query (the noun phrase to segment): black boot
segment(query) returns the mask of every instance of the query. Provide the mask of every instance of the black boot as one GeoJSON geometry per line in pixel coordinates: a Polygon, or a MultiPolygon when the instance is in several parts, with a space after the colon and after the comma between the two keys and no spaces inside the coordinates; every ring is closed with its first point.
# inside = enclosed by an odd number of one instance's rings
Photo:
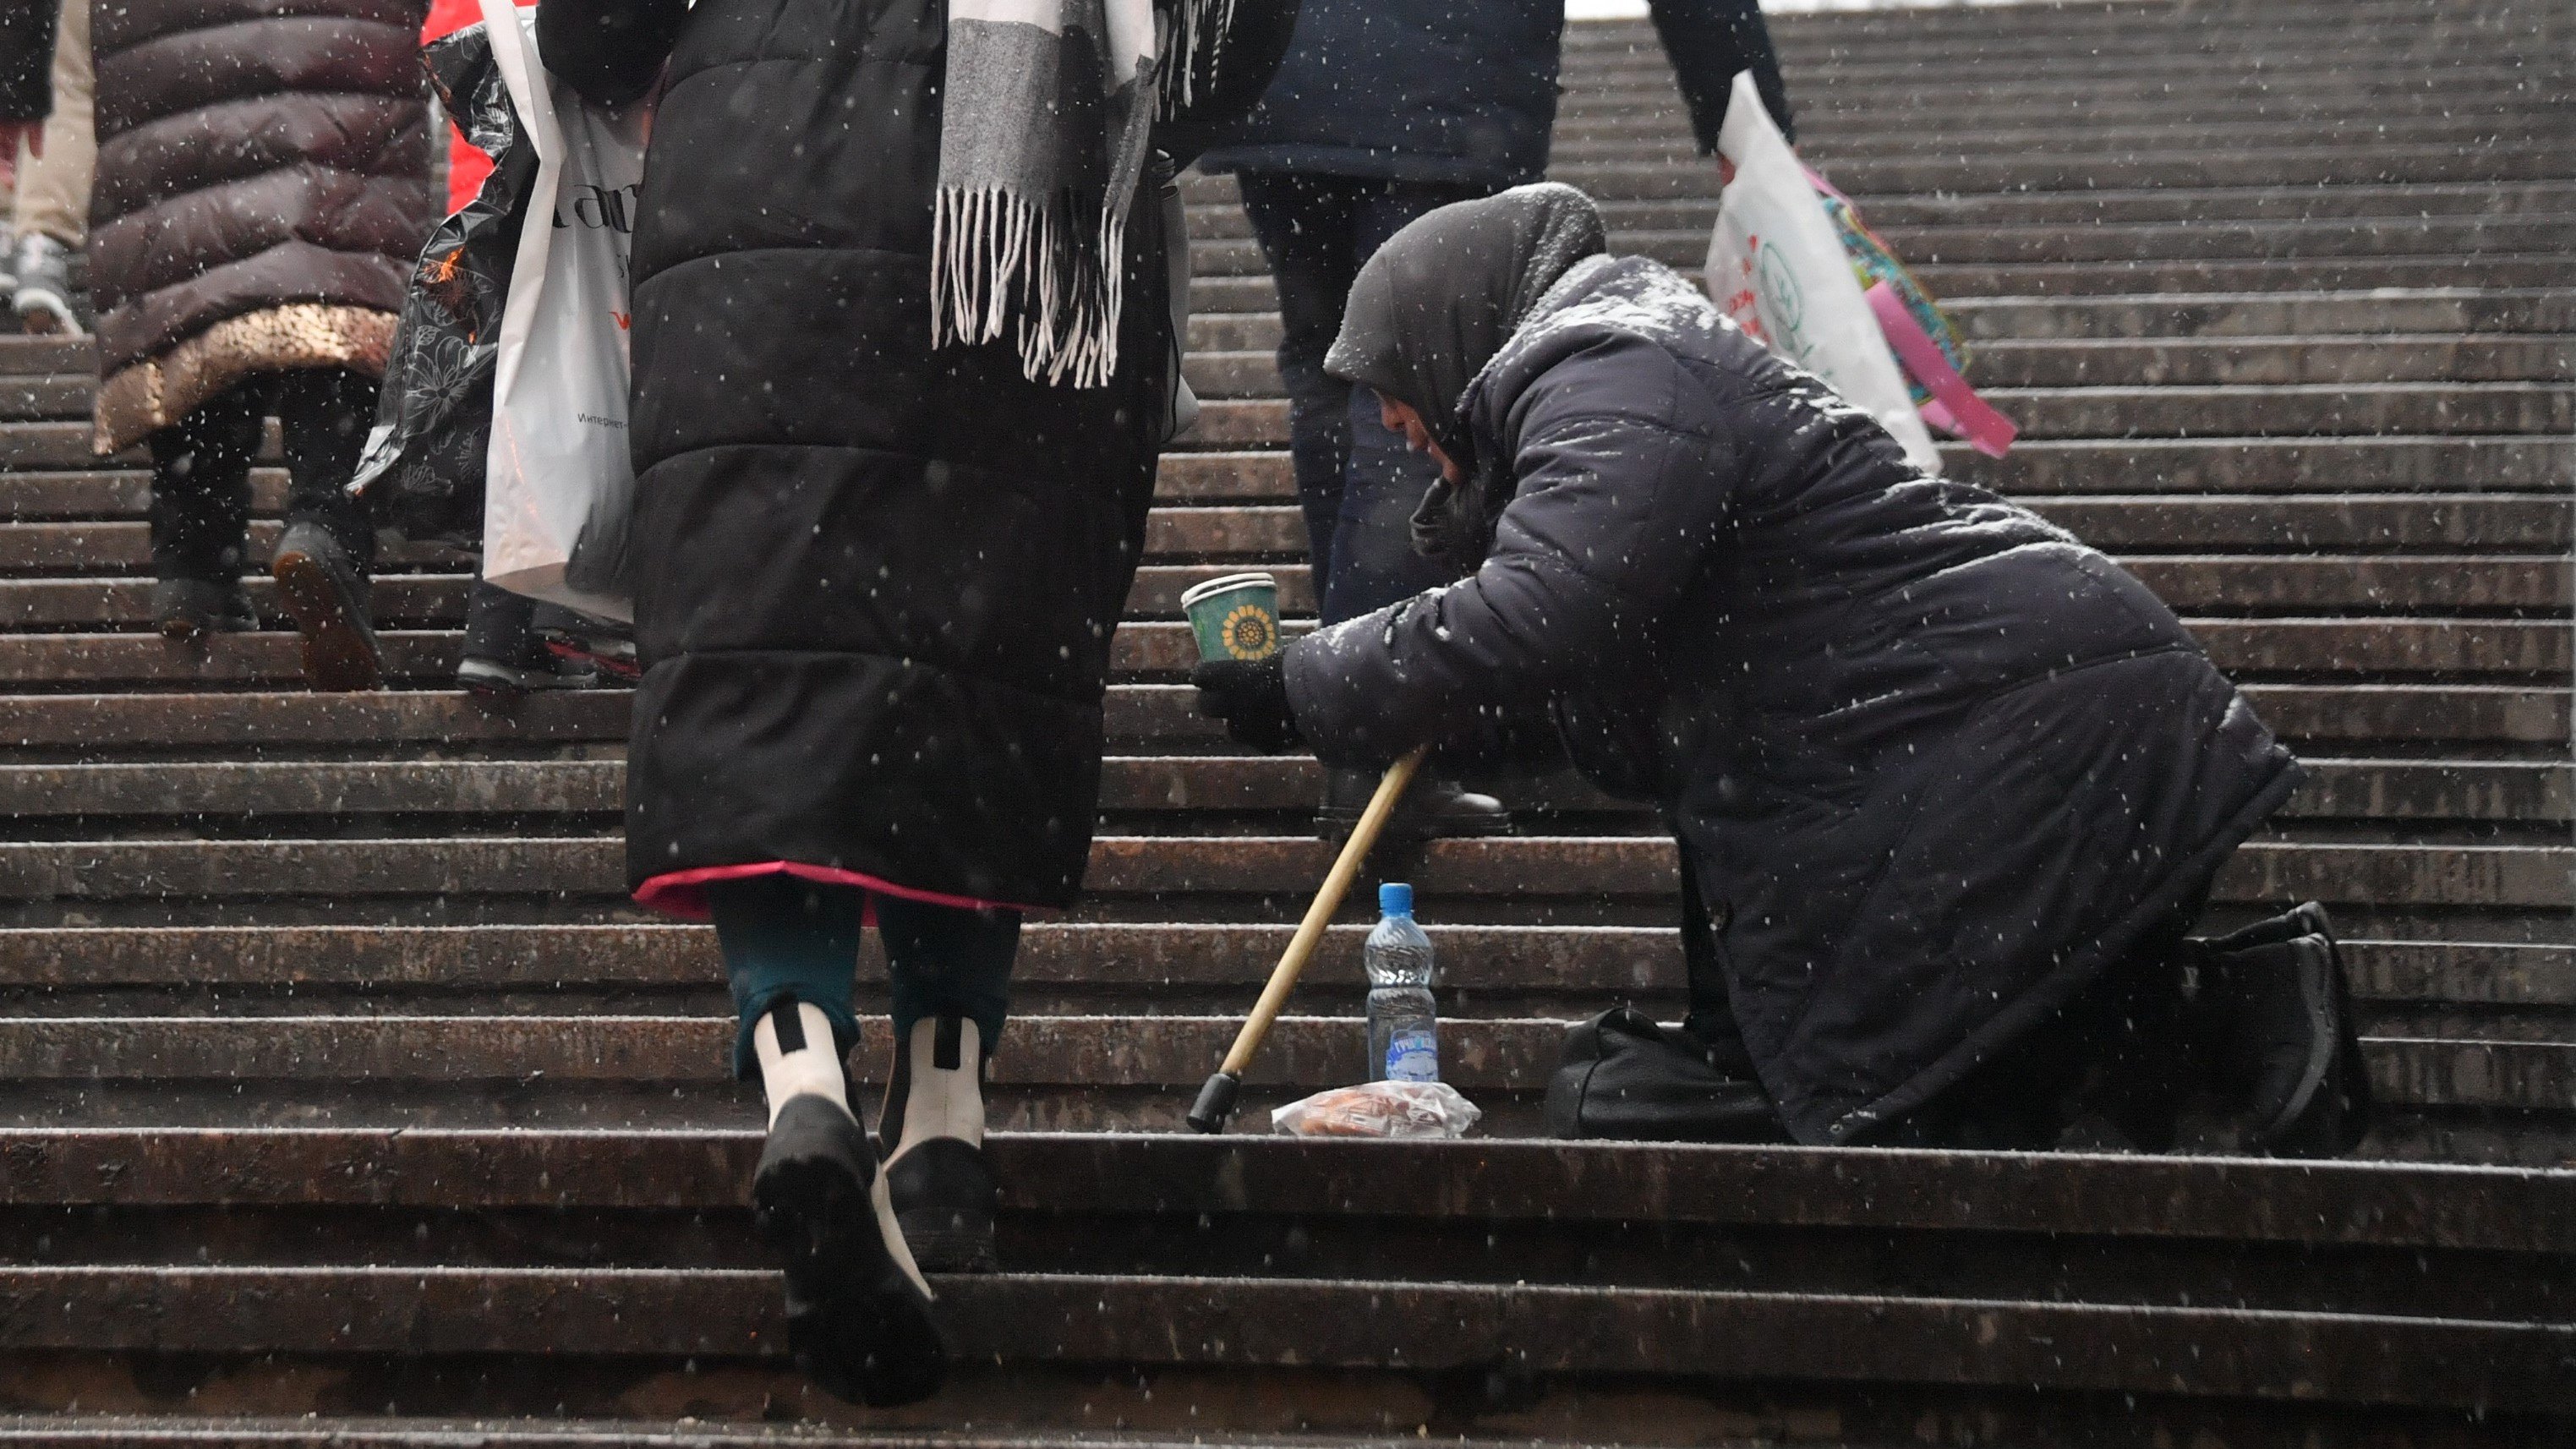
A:
{"type": "Polygon", "coordinates": [[[289,523],[270,565],[283,604],[294,619],[303,639],[303,661],[309,687],[324,692],[372,691],[382,687],[384,668],[370,616],[368,579],[328,530],[318,522],[303,520],[289,523]]]}
{"type": "Polygon", "coordinates": [[[562,658],[537,638],[534,625],[545,611],[538,603],[484,582],[477,582],[469,596],[463,655],[458,672],[459,685],[481,702],[505,706],[532,692],[586,688],[597,684],[598,672],[585,661],[562,658]]]}
{"type": "Polygon", "coordinates": [[[2322,1157],[2347,1154],[2367,1132],[2375,1109],[2365,1063],[2361,1057],[2345,971],[2321,907],[2312,904],[2215,940],[2195,943],[2191,1006],[2194,1034],[2216,1080],[2243,1106],[2248,1148],[2281,1156],[2322,1157]]]}
{"type": "Polygon", "coordinates": [[[999,1185],[981,1148],[984,1114],[981,1090],[986,1061],[977,1025],[955,1015],[917,1021],[907,1042],[898,1042],[879,1129],[891,1202],[904,1237],[926,1272],[989,1272],[996,1269],[995,1218],[999,1185]]]}
{"type": "MultiPolygon", "coordinates": [[[[1416,840],[1510,834],[1510,813],[1493,797],[1467,791],[1453,781],[1418,774],[1384,829],[1387,838],[1416,840]]],[[[1328,771],[1326,796],[1316,818],[1316,834],[1330,840],[1347,836],[1363,814],[1383,777],[1366,771],[1335,769],[1328,771]]]]}
{"type": "Polygon", "coordinates": [[[164,637],[178,641],[194,641],[211,634],[252,631],[259,627],[257,618],[246,592],[238,580],[219,582],[184,577],[159,580],[153,589],[152,606],[155,623],[164,637]]]}
{"type": "Polygon", "coordinates": [[[771,1127],[754,1184],[755,1221],[764,1240],[785,1255],[789,1345],[800,1369],[834,1396],[877,1407],[915,1402],[936,1393],[945,1377],[945,1347],[930,1314],[930,1296],[898,1234],[889,1234],[891,1215],[868,1140],[848,1111],[828,1097],[808,1092],[788,1098],[771,1127]]]}

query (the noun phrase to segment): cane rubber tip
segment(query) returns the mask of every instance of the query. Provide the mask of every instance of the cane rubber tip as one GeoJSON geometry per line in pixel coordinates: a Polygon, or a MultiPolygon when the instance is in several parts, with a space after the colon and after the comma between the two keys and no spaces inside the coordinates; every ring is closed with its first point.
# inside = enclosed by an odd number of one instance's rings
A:
{"type": "Polygon", "coordinates": [[[1235,1110],[1241,1084],[1239,1076],[1221,1071],[1209,1076],[1186,1119],[1190,1127],[1201,1133],[1222,1133],[1235,1110]]]}

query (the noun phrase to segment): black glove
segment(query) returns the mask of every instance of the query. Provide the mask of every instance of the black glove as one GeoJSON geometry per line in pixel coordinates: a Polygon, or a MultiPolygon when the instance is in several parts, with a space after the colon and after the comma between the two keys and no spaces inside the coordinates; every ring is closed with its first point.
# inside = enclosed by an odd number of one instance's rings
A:
{"type": "Polygon", "coordinates": [[[1189,680],[1199,691],[1198,711],[1202,716],[1224,720],[1230,735],[1238,742],[1265,753],[1278,753],[1303,744],[1289,701],[1282,655],[1275,654],[1257,661],[1213,660],[1198,664],[1189,680]]]}

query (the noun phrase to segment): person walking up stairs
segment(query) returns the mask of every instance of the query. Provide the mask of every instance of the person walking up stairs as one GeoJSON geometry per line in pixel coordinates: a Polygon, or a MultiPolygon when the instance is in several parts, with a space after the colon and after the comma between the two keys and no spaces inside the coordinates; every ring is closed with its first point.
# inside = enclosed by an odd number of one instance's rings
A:
{"type": "Polygon", "coordinates": [[[90,41],[90,0],[62,0],[50,66],[51,109],[39,134],[17,156],[12,223],[0,288],[12,292],[12,306],[24,330],[32,334],[81,336],[85,331],[75,310],[71,260],[85,240],[97,152],[94,124],[94,80],[90,41]]]}
{"type": "Polygon", "coordinates": [[[302,635],[306,681],[318,691],[375,690],[384,678],[369,596],[375,529],[347,488],[376,410],[376,393],[414,258],[436,216],[426,148],[426,79],[415,58],[421,17],[354,0],[326,0],[296,15],[234,14],[171,0],[137,0],[97,12],[91,38],[103,95],[89,285],[99,314],[102,377],[95,406],[95,446],[101,457],[147,442],[153,458],[154,616],[165,636],[186,641],[254,626],[241,578],[246,565],[250,470],[267,416],[279,418],[291,478],[285,531],[268,563],[282,604],[302,635]],[[334,65],[303,80],[275,54],[332,54],[334,65]],[[218,76],[274,76],[246,94],[218,76]],[[205,238],[174,254],[171,237],[205,238]],[[245,172],[241,156],[266,162],[245,172]]]}

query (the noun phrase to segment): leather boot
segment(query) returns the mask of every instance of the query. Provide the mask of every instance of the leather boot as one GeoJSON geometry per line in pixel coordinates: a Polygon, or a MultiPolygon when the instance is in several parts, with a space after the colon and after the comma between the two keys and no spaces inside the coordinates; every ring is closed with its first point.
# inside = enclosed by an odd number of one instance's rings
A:
{"type": "Polygon", "coordinates": [[[2374,1105],[2358,1045],[2345,972],[2320,908],[2306,907],[2217,940],[2195,943],[2189,1010],[2192,1036],[2215,1082],[2241,1107],[2248,1149],[2282,1156],[2327,1157],[2350,1152],[2368,1130],[2374,1105]]]}
{"type": "Polygon", "coordinates": [[[755,1028],[754,1042],[770,1112],[770,1128],[753,1184],[756,1230],[783,1259],[789,1348],[797,1365],[825,1391],[854,1402],[883,1407],[914,1402],[935,1393],[944,1379],[947,1352],[931,1312],[931,1295],[893,1217],[886,1178],[866,1136],[846,1105],[846,1086],[829,1022],[820,1010],[789,997],[774,1003],[755,1028]]]}
{"type": "Polygon", "coordinates": [[[926,1272],[990,1272],[997,1267],[994,1223],[999,1185],[980,1147],[985,1118],[981,1090],[986,1058],[977,1025],[958,1016],[944,1016],[916,1022],[907,1041],[897,1043],[879,1128],[889,1194],[904,1237],[926,1272]]]}
{"type": "Polygon", "coordinates": [[[309,687],[322,692],[372,691],[382,687],[384,664],[370,618],[369,581],[325,527],[313,521],[290,522],[273,557],[271,570],[282,601],[301,633],[303,661],[309,687]]]}
{"type": "MultiPolygon", "coordinates": [[[[2214,976],[2204,970],[2196,995],[2206,1003],[2214,986],[2222,1010],[2231,991],[2246,988],[2242,978],[2231,981],[2223,963],[2241,954],[2311,939],[2322,944],[2331,997],[2335,1040],[2334,1061],[2325,1089],[2334,1097],[2304,1135],[2294,1132],[2281,1146],[2266,1148],[2290,1156],[2331,1156],[2349,1152],[2367,1134],[2376,1117],[2375,1096],[2359,1044],[2348,971],[2324,906],[2308,901],[2279,916],[2243,927],[2227,936],[2197,943],[2201,961],[2222,963],[2214,976]]],[[[2203,1006],[2203,1020],[2212,1008],[2203,1006]]]]}
{"type": "MultiPolygon", "coordinates": [[[[1511,832],[1510,814],[1494,797],[1467,791],[1454,781],[1418,774],[1385,828],[1384,838],[1413,840],[1504,835],[1511,832]]],[[[1334,769],[1328,771],[1326,794],[1316,818],[1316,833],[1326,840],[1346,837],[1359,821],[1382,778],[1380,774],[1358,770],[1334,769]]]]}

